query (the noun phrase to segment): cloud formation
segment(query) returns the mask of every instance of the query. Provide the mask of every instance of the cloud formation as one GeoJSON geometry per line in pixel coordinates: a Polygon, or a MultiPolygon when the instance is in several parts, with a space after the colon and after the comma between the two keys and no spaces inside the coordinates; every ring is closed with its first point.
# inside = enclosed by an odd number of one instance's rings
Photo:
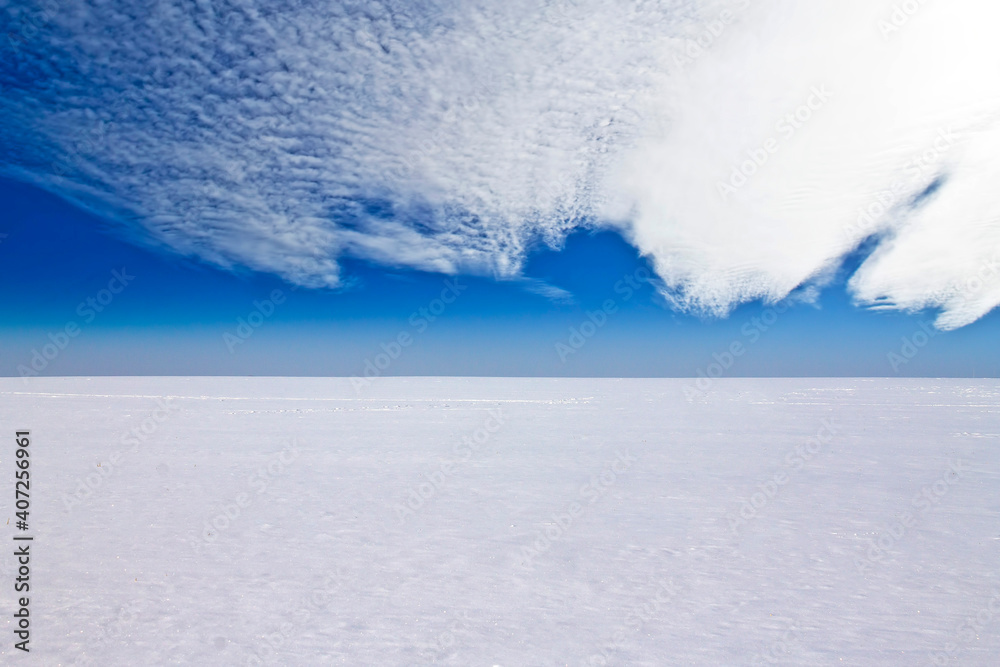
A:
{"type": "Polygon", "coordinates": [[[724,313],[746,299],[776,300],[805,285],[821,285],[846,255],[872,236],[880,242],[849,283],[859,302],[885,308],[942,308],[939,326],[950,329],[976,320],[1000,302],[1000,207],[992,187],[1000,173],[1000,49],[990,31],[1000,10],[984,0],[923,1],[846,0],[670,1],[555,0],[551,2],[464,0],[353,2],[189,1],[51,4],[0,2],[10,32],[5,39],[0,170],[45,186],[130,226],[138,238],[225,266],[248,266],[309,287],[341,284],[338,258],[350,256],[429,270],[518,276],[526,251],[539,240],[556,244],[574,227],[614,225],[653,260],[676,306],[724,313]]]}

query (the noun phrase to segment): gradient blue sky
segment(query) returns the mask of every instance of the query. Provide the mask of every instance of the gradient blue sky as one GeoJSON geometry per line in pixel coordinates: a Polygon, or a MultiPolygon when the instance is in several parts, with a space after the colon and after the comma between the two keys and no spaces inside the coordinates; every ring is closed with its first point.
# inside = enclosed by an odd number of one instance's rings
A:
{"type": "Polygon", "coordinates": [[[149,374],[308,375],[722,376],[997,376],[1000,291],[1000,46],[993,33],[1000,9],[985,0],[924,3],[898,26],[896,0],[715,0],[624,3],[614,0],[427,0],[188,2],[0,0],[0,283],[6,307],[0,330],[0,373],[7,375],[149,374]],[[438,302],[451,275],[464,286],[453,303],[438,302]],[[283,299],[265,319],[254,307],[277,290],[283,299]],[[135,276],[121,293],[106,291],[116,270],[135,276]],[[656,284],[627,287],[626,276],[655,275],[656,284]],[[791,295],[794,305],[778,315],[766,304],[791,295]]]}
{"type": "Polygon", "coordinates": [[[586,376],[698,376],[735,342],[745,343],[746,352],[725,371],[725,376],[997,376],[1000,371],[1000,313],[992,314],[960,330],[939,333],[896,373],[888,358],[932,316],[869,312],[851,304],[841,281],[825,290],[817,304],[796,304],[765,331],[751,323],[768,308],[759,302],[740,307],[727,319],[705,319],[673,312],[649,285],[628,299],[614,287],[626,276],[648,267],[631,246],[611,232],[573,234],[560,252],[541,249],[531,255],[525,275],[569,291],[573,302],[532,293],[523,282],[462,277],[467,290],[421,333],[408,319],[440,295],[445,275],[347,262],[352,285],[334,290],[295,289],[277,278],[248,271],[230,272],[119,240],[108,223],[32,186],[4,179],[0,184],[4,213],[0,251],[0,276],[6,313],[0,332],[0,373],[11,377],[71,321],[80,325],[80,333],[41,370],[39,375],[363,375],[367,360],[375,363],[381,345],[409,332],[414,342],[382,372],[386,375],[586,376]],[[236,335],[237,324],[276,288],[288,298],[250,337],[230,351],[223,334],[236,335]],[[609,298],[620,308],[579,350],[562,360],[556,348],[609,298]],[[123,268],[136,278],[88,324],[76,308],[105,288],[114,270],[123,268]]]}

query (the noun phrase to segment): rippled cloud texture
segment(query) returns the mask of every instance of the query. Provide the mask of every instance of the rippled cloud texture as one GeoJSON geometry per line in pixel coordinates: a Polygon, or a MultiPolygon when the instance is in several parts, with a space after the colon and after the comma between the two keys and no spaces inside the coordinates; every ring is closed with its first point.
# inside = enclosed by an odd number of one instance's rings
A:
{"type": "Polygon", "coordinates": [[[247,266],[307,286],[336,286],[344,282],[337,260],[346,256],[429,270],[516,277],[528,249],[540,241],[556,244],[574,227],[614,226],[651,259],[676,307],[720,314],[751,299],[778,300],[796,289],[822,287],[846,255],[873,238],[878,245],[849,282],[858,302],[883,308],[942,308],[937,326],[950,329],[970,323],[1000,303],[1000,42],[995,35],[1000,8],[986,0],[768,0],[728,2],[564,0],[549,3],[489,0],[378,2],[0,2],[5,23],[0,170],[39,184],[129,226],[135,237],[224,266],[247,266]]]}

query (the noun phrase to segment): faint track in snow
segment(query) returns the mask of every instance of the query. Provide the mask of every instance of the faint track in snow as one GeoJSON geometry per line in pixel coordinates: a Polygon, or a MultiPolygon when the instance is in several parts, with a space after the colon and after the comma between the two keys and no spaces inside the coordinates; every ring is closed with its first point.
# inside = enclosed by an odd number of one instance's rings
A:
{"type": "MultiPolygon", "coordinates": [[[[382,403],[392,399],[381,398],[329,397],[284,397],[262,396],[199,396],[144,394],[96,394],[33,392],[8,392],[0,391],[0,396],[28,396],[48,398],[120,398],[206,400],[238,400],[291,401],[307,402],[328,401],[382,403]]],[[[583,398],[557,399],[502,399],[498,398],[480,399],[452,399],[448,398],[406,399],[407,403],[510,403],[533,404],[576,404],[592,400],[594,396],[583,398]]]]}

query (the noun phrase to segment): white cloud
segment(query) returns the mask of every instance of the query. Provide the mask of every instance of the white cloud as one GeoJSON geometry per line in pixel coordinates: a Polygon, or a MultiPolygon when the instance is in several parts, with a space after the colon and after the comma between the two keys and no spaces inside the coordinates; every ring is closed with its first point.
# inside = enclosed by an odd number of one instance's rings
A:
{"type": "Polygon", "coordinates": [[[10,25],[38,28],[19,48],[7,77],[0,142],[19,147],[1,166],[120,219],[135,217],[148,239],[222,265],[241,264],[311,286],[340,284],[338,257],[353,255],[393,265],[516,277],[529,244],[541,239],[556,243],[572,228],[601,221],[618,226],[656,265],[677,306],[723,313],[748,298],[779,299],[799,286],[820,283],[864,238],[879,233],[882,242],[849,283],[859,301],[884,307],[943,309],[939,327],[966,325],[1000,303],[1000,204],[992,192],[1000,170],[1000,47],[992,34],[1000,9],[984,0],[924,1],[854,0],[619,3],[611,0],[559,0],[549,3],[463,0],[432,2],[168,4],[87,3],[47,14],[3,6],[10,25]]]}
{"type": "Polygon", "coordinates": [[[883,243],[850,282],[862,302],[912,309],[937,306],[946,309],[938,324],[946,328],[968,323],[997,304],[1000,272],[984,272],[989,283],[967,299],[955,287],[996,254],[1000,241],[1000,203],[993,188],[1000,163],[995,136],[1000,127],[1000,80],[990,74],[1000,66],[1000,49],[990,27],[1000,14],[995,5],[971,0],[922,4],[844,0],[818,3],[761,2],[672,83],[671,129],[634,152],[616,189],[622,193],[620,218],[630,221],[637,246],[651,254],[664,278],[681,288],[685,304],[723,312],[742,300],[761,297],[775,300],[803,282],[820,277],[870,234],[883,234],[883,243]],[[936,181],[940,187],[915,208],[913,202],[936,181]],[[904,4],[917,10],[910,16],[893,12],[904,4]]]}

